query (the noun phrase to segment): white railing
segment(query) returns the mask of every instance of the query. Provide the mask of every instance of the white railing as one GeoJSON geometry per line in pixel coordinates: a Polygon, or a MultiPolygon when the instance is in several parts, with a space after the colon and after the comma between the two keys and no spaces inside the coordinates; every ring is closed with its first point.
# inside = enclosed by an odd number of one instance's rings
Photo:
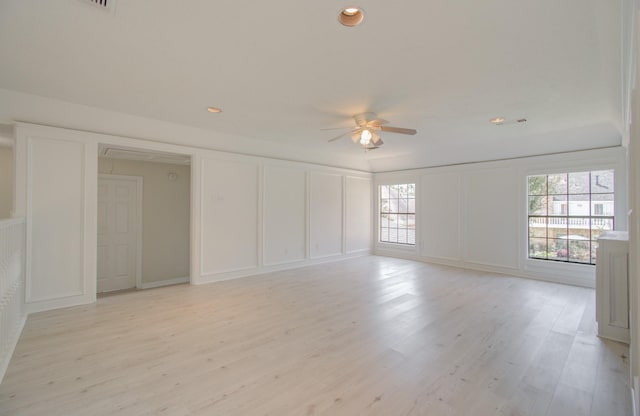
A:
{"type": "Polygon", "coordinates": [[[0,382],[3,377],[25,321],[26,317],[24,305],[25,261],[25,219],[10,219],[8,220],[0,220],[0,382]]]}
{"type": "Polygon", "coordinates": [[[610,230],[613,223],[613,217],[593,217],[589,218],[579,217],[529,217],[529,226],[534,227],[565,228],[576,228],[580,229],[585,228],[590,228],[610,230]]]}

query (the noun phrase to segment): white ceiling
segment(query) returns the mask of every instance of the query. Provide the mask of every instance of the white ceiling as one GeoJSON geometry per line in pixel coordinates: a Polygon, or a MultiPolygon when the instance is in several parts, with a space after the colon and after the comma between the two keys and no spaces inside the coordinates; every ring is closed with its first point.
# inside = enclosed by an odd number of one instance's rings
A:
{"type": "Polygon", "coordinates": [[[251,139],[254,154],[267,154],[261,150],[278,146],[315,153],[325,160],[335,154],[341,165],[361,166],[364,159],[372,172],[531,155],[621,145],[622,108],[620,0],[487,0],[483,1],[417,0],[394,1],[372,0],[273,1],[209,0],[119,0],[115,13],[106,13],[79,0],[0,0],[0,88],[12,90],[208,131],[251,139]],[[352,114],[371,110],[395,126],[418,129],[417,136],[383,134],[384,147],[366,154],[348,139],[326,143],[340,131],[321,131],[328,127],[352,126],[352,114]],[[367,16],[363,26],[346,29],[337,22],[338,11],[346,5],[362,6],[367,16]],[[487,120],[496,116],[528,119],[524,124],[491,125],[487,120]],[[206,106],[222,107],[222,114],[208,114],[206,106]]]}

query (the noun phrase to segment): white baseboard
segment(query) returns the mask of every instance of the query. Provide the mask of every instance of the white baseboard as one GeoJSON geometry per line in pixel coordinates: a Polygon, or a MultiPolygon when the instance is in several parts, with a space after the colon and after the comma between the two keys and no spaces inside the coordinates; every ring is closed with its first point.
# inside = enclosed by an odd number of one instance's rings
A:
{"type": "Polygon", "coordinates": [[[178,284],[189,283],[191,277],[187,276],[185,277],[181,277],[164,280],[149,282],[142,282],[139,289],[148,289],[178,284]]]}
{"type": "Polygon", "coordinates": [[[255,267],[219,273],[207,274],[191,280],[191,284],[198,285],[247,277],[274,272],[295,269],[320,264],[336,262],[364,256],[372,254],[370,250],[363,250],[350,254],[342,254],[305,259],[298,261],[278,264],[269,266],[255,267]]]}
{"type": "Polygon", "coordinates": [[[62,297],[58,299],[45,300],[25,303],[25,307],[28,314],[35,313],[57,309],[94,303],[96,300],[96,294],[87,293],[82,295],[74,296],[62,297]]]}
{"type": "Polygon", "coordinates": [[[591,288],[595,288],[595,278],[589,280],[572,276],[560,275],[551,271],[532,271],[509,267],[505,266],[482,264],[453,259],[429,257],[419,255],[414,252],[405,252],[397,250],[379,249],[373,251],[375,255],[398,258],[453,267],[458,268],[500,274],[514,277],[518,277],[583,287],[591,288]]]}
{"type": "Polygon", "coordinates": [[[27,319],[27,315],[23,316],[19,322],[17,328],[14,329],[14,334],[13,338],[10,342],[10,346],[5,355],[0,363],[0,384],[3,379],[7,369],[16,347],[21,334],[25,325],[27,319]]]}

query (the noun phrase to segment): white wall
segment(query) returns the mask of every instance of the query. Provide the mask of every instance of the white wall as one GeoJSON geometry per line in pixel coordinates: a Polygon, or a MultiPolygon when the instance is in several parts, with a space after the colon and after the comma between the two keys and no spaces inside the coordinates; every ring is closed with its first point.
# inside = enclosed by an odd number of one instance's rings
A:
{"type": "MultiPolygon", "coordinates": [[[[633,110],[634,118],[631,125],[630,140],[628,155],[629,166],[630,212],[629,220],[630,224],[629,233],[630,240],[629,244],[629,289],[630,311],[630,338],[631,374],[633,378],[633,392],[636,405],[636,415],[640,415],[640,168],[638,164],[640,160],[640,116],[640,92],[636,89],[633,95],[633,110]]],[[[640,84],[640,75],[637,80],[640,84]]]]}
{"type": "Polygon", "coordinates": [[[16,216],[26,217],[26,255],[27,259],[25,299],[27,308],[30,312],[92,302],[95,298],[97,207],[97,142],[86,139],[83,133],[55,129],[35,128],[19,125],[16,131],[16,193],[15,198],[16,216]]]}
{"type": "Polygon", "coordinates": [[[163,281],[174,282],[185,278],[188,282],[190,262],[190,166],[140,161],[99,158],[98,165],[99,173],[104,174],[138,176],[143,178],[142,227],[142,286],[155,285],[163,281]],[[177,174],[175,180],[169,180],[168,176],[169,172],[177,174]]]}
{"type": "Polygon", "coordinates": [[[338,255],[342,252],[343,248],[342,231],[343,184],[341,175],[313,172],[311,175],[310,186],[311,200],[310,213],[311,217],[310,222],[311,245],[310,250],[312,258],[319,258],[338,255]]]}
{"type": "Polygon", "coordinates": [[[13,149],[12,147],[2,146],[0,142],[0,219],[11,218],[11,212],[13,209],[13,188],[14,170],[13,149]]]}
{"type": "MultiPolygon", "coordinates": [[[[635,81],[631,77],[627,91],[630,95],[631,115],[629,135],[629,144],[627,157],[629,168],[629,235],[630,239],[629,252],[629,286],[630,320],[630,361],[633,395],[635,407],[635,416],[640,415],[640,165],[640,109],[640,70],[635,74],[635,81]]],[[[630,60],[634,62],[634,68],[640,67],[640,17],[637,6],[634,4],[628,14],[635,22],[635,32],[629,34],[630,47],[635,44],[635,49],[628,51],[630,60]]]]}
{"type": "Polygon", "coordinates": [[[30,260],[26,275],[26,299],[29,312],[93,302],[96,296],[96,250],[98,143],[188,155],[192,157],[190,246],[191,283],[198,284],[339,259],[370,252],[371,174],[317,165],[233,154],[107,135],[19,123],[16,130],[16,213],[27,218],[27,253],[30,260]]]}
{"type": "Polygon", "coordinates": [[[306,209],[307,190],[306,181],[306,171],[300,168],[268,165],[264,169],[264,215],[263,246],[264,264],[269,266],[301,261],[306,258],[306,224],[307,220],[306,209]]]}
{"type": "Polygon", "coordinates": [[[333,260],[371,252],[370,216],[372,183],[370,174],[309,164],[203,151],[198,151],[193,161],[193,188],[198,191],[194,197],[194,214],[200,226],[193,229],[193,246],[199,248],[192,258],[192,283],[204,283],[333,260]],[[363,212],[364,216],[354,215],[354,211],[363,212]],[[347,190],[352,191],[345,196],[347,190]]]}
{"type": "Polygon", "coordinates": [[[201,273],[208,276],[256,268],[259,266],[258,257],[258,164],[244,161],[229,161],[207,158],[202,160],[201,178],[202,182],[201,190],[202,206],[201,226],[202,240],[202,260],[201,273]]]}
{"type": "MultiPolygon", "coordinates": [[[[615,168],[616,205],[615,228],[619,230],[627,230],[626,162],[624,149],[620,148],[606,149],[536,157],[380,174],[375,175],[376,192],[378,185],[397,183],[417,183],[416,229],[418,238],[415,248],[375,242],[374,253],[435,262],[456,266],[592,287],[596,284],[594,266],[534,260],[527,259],[527,175],[615,168]]],[[[377,231],[377,213],[374,222],[377,231]]]]}
{"type": "Polygon", "coordinates": [[[418,205],[422,214],[419,219],[422,232],[418,241],[422,241],[420,254],[424,257],[439,258],[454,261],[462,260],[462,233],[461,212],[463,195],[461,186],[461,175],[454,173],[434,173],[420,177],[422,181],[419,191],[419,201],[418,205]],[[433,200],[448,201],[448,203],[432,203],[433,200]],[[448,236],[442,239],[441,236],[448,236]]]}
{"type": "Polygon", "coordinates": [[[372,226],[372,187],[371,180],[366,178],[347,176],[345,179],[345,228],[346,233],[345,237],[346,253],[353,253],[368,252],[371,246],[372,226]]]}
{"type": "Polygon", "coordinates": [[[518,267],[519,233],[513,231],[518,229],[518,184],[511,168],[491,168],[489,169],[478,169],[464,177],[463,203],[465,217],[463,221],[464,250],[463,255],[464,260],[470,263],[514,269],[518,267]]]}

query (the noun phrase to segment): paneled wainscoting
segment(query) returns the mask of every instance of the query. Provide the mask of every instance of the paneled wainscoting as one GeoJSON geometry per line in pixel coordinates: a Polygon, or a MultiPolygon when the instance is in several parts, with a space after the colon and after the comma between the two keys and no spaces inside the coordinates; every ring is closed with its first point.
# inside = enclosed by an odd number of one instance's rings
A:
{"type": "Polygon", "coordinates": [[[24,307],[25,257],[25,223],[23,219],[0,220],[0,382],[3,377],[26,318],[24,307]]]}
{"type": "Polygon", "coordinates": [[[628,381],[627,345],[600,339],[595,335],[594,290],[381,257],[369,256],[337,262],[199,286],[179,285],[100,298],[96,304],[30,315],[0,390],[0,414],[46,415],[362,415],[630,415],[631,409],[628,381]]]}

